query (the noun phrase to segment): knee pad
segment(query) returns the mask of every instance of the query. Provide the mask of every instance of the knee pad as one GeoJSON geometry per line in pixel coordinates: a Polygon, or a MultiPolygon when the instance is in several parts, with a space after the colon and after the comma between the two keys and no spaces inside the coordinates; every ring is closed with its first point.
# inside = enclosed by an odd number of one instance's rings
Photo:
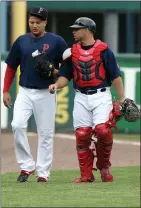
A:
{"type": "Polygon", "coordinates": [[[94,133],[98,140],[100,139],[101,140],[106,143],[111,141],[112,142],[113,141],[113,137],[112,132],[110,126],[105,123],[103,123],[96,125],[96,126],[94,130],[94,133]]]}
{"type": "Polygon", "coordinates": [[[75,133],[76,137],[76,143],[77,147],[81,149],[86,148],[88,148],[89,147],[91,143],[92,129],[91,127],[82,127],[75,130],[77,131],[75,133]]]}

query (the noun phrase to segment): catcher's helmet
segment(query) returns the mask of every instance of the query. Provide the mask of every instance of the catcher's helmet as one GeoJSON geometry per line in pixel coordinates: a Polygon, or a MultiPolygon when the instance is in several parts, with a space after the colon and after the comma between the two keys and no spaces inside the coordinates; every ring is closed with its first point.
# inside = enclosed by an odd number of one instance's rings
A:
{"type": "Polygon", "coordinates": [[[96,24],[92,19],[85,17],[81,17],[79,18],[75,21],[74,25],[70,26],[69,27],[73,29],[86,28],[87,28],[93,32],[95,33],[96,31],[96,24]]]}

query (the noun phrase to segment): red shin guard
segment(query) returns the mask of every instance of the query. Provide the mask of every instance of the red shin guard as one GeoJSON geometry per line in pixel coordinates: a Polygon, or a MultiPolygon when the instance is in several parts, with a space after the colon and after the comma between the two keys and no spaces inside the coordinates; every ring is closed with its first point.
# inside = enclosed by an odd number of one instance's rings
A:
{"type": "Polygon", "coordinates": [[[94,156],[92,150],[88,149],[86,150],[77,150],[77,154],[78,158],[80,171],[82,179],[83,178],[86,178],[84,177],[91,179],[92,175],[93,165],[94,160],[94,156]]]}
{"type": "Polygon", "coordinates": [[[97,151],[97,160],[96,165],[98,169],[107,168],[109,168],[111,166],[110,159],[112,148],[112,143],[109,143],[105,144],[107,143],[103,143],[99,141],[97,143],[97,148],[98,146],[97,151]]]}
{"type": "Polygon", "coordinates": [[[113,136],[111,130],[107,124],[100,124],[96,126],[94,131],[95,135],[97,138],[97,160],[96,164],[97,168],[101,170],[103,168],[109,168],[111,166],[110,159],[112,148],[113,140],[113,136]]]}
{"type": "Polygon", "coordinates": [[[92,172],[93,168],[94,156],[93,152],[89,147],[91,143],[92,129],[93,128],[88,127],[86,128],[80,128],[76,130],[76,139],[77,153],[79,165],[81,176],[81,178],[77,178],[73,181],[76,183],[83,182],[92,182],[94,181],[94,177],[92,172]]]}

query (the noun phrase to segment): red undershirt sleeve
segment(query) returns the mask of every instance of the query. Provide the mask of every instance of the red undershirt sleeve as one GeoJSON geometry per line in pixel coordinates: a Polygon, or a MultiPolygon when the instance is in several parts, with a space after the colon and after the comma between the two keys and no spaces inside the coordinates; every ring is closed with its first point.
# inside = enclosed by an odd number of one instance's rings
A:
{"type": "Polygon", "coordinates": [[[8,92],[9,92],[9,90],[11,86],[16,73],[16,70],[12,69],[11,67],[7,65],[7,66],[4,79],[3,93],[8,92]]]}

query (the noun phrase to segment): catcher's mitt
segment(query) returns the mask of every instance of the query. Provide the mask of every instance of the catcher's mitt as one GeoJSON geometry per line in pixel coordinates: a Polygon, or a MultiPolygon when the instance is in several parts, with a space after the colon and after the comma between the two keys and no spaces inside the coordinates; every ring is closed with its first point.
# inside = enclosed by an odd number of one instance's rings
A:
{"type": "Polygon", "coordinates": [[[134,122],[140,119],[141,115],[141,113],[134,101],[128,98],[127,97],[121,105],[121,109],[123,113],[123,116],[125,119],[126,120],[129,122],[134,122]]]}
{"type": "Polygon", "coordinates": [[[38,71],[39,75],[43,78],[51,78],[53,77],[54,65],[49,61],[47,56],[46,53],[42,53],[38,55],[33,57],[34,65],[35,69],[38,71]]]}

